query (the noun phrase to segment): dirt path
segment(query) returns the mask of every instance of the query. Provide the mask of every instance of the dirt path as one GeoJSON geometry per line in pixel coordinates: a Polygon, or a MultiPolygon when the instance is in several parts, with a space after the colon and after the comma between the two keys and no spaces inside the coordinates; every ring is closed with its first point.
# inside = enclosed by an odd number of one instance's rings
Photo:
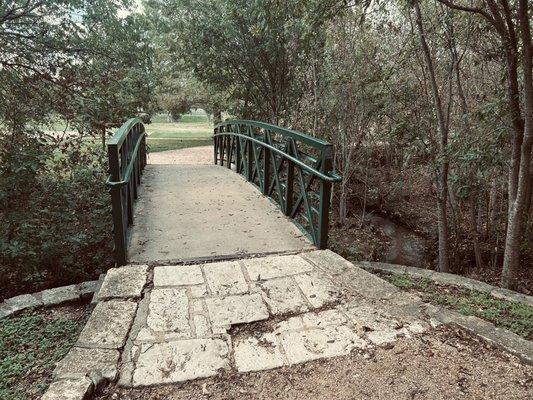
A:
{"type": "Polygon", "coordinates": [[[485,345],[459,331],[454,331],[449,328],[442,328],[432,334],[412,340],[400,340],[390,349],[380,348],[368,353],[354,353],[350,356],[312,362],[288,368],[242,375],[232,374],[191,382],[178,386],[168,386],[132,390],[109,386],[95,398],[102,400],[120,399],[139,400],[170,399],[174,400],[197,399],[216,400],[243,399],[318,400],[329,399],[342,400],[365,399],[394,400],[447,399],[504,399],[509,400],[530,399],[533,391],[533,367],[522,364],[513,357],[485,345]]]}
{"type": "Polygon", "coordinates": [[[199,146],[184,149],[164,151],[160,152],[150,153],[148,157],[148,164],[171,164],[194,165],[213,165],[213,146],[199,146]]]}

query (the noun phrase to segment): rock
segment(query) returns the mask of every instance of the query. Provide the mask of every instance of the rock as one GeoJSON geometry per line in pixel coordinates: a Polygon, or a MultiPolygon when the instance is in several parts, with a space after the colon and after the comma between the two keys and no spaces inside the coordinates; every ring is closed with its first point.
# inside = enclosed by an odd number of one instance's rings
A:
{"type": "Polygon", "coordinates": [[[178,265],[174,266],[162,266],[154,268],[154,287],[171,286],[179,286],[203,284],[204,280],[200,265],[178,265]]]}
{"type": "Polygon", "coordinates": [[[124,346],[128,332],[133,321],[137,307],[137,303],[127,300],[112,300],[98,303],[92,313],[78,340],[78,345],[86,347],[96,347],[110,349],[118,349],[124,346]]]}
{"type": "Polygon", "coordinates": [[[298,255],[290,255],[284,256],[250,259],[242,261],[246,268],[249,276],[251,280],[256,281],[294,275],[313,271],[313,266],[298,255]]]}
{"type": "Polygon", "coordinates": [[[5,300],[4,303],[15,312],[23,310],[27,308],[34,307],[42,305],[42,301],[37,298],[31,294],[25,294],[17,296],[5,300]]]}
{"type": "Polygon", "coordinates": [[[7,317],[13,314],[15,311],[12,307],[5,303],[1,303],[0,306],[0,319],[7,317]]]}
{"type": "Polygon", "coordinates": [[[282,314],[292,312],[304,312],[309,309],[307,302],[300,289],[292,277],[287,277],[257,283],[257,285],[262,291],[266,302],[273,314],[282,314]]]}
{"type": "Polygon", "coordinates": [[[266,306],[263,301],[260,294],[254,293],[255,294],[230,296],[221,299],[217,298],[206,299],[206,303],[213,326],[220,327],[240,323],[245,323],[267,319],[269,315],[266,306]]]}
{"type": "Polygon", "coordinates": [[[54,372],[54,376],[58,379],[76,379],[81,378],[89,374],[97,373],[106,379],[111,381],[115,379],[117,374],[117,366],[120,355],[119,351],[115,350],[90,348],[73,347],[62,361],[59,362],[54,372]]]}
{"type": "Polygon", "coordinates": [[[167,343],[149,344],[142,344],[133,377],[132,383],[134,387],[168,383],[176,383],[215,375],[220,368],[229,368],[229,349],[226,341],[216,338],[209,339],[192,339],[175,341],[167,343]]]}
{"type": "Polygon", "coordinates": [[[89,398],[93,390],[93,382],[87,377],[81,377],[77,379],[69,379],[52,382],[47,390],[40,400],[84,400],[89,398]]]}
{"type": "Polygon", "coordinates": [[[97,280],[93,280],[95,281],[88,281],[84,282],[79,285],[80,296],[83,300],[84,299],[90,298],[93,293],[97,290],[99,281],[97,280]]]}
{"type": "Polygon", "coordinates": [[[216,296],[223,296],[247,293],[249,289],[241,269],[239,262],[220,262],[218,263],[207,264],[203,266],[207,282],[211,290],[211,293],[216,296]]]}
{"type": "Polygon", "coordinates": [[[71,285],[67,286],[51,289],[41,291],[42,301],[45,306],[59,304],[71,301],[76,301],[80,300],[80,293],[78,285],[71,285]]]}
{"type": "Polygon", "coordinates": [[[147,265],[128,265],[123,267],[109,269],[105,277],[97,296],[97,300],[100,301],[113,298],[139,298],[146,282],[148,267],[147,265]]]}

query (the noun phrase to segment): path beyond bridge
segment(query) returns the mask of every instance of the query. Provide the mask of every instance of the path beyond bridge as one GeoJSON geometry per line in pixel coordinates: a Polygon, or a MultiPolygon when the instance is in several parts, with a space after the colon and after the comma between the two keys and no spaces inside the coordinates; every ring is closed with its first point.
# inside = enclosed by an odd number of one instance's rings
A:
{"type": "Polygon", "coordinates": [[[240,175],[229,169],[213,165],[213,147],[199,147],[150,155],[143,177],[135,210],[129,254],[129,261],[133,263],[167,263],[171,261],[185,261],[206,259],[229,258],[284,252],[297,252],[312,248],[312,244],[278,208],[240,175]]]}

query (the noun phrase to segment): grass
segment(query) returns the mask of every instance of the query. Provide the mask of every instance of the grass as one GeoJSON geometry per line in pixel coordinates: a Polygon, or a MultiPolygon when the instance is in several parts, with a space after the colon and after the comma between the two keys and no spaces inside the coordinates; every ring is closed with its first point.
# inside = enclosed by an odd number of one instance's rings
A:
{"type": "Polygon", "coordinates": [[[212,143],[211,137],[213,133],[212,127],[206,114],[186,114],[181,117],[179,121],[175,122],[167,122],[167,117],[164,115],[157,115],[152,118],[152,123],[146,125],[146,130],[148,134],[147,142],[151,152],[156,152],[169,150],[173,150],[191,147],[211,145],[212,143]]]}
{"type": "Polygon", "coordinates": [[[18,315],[9,317],[0,321],[0,399],[11,400],[18,400],[39,398],[50,383],[52,373],[56,363],[63,358],[75,342],[86,320],[86,305],[26,311],[18,315]]]}
{"type": "Polygon", "coordinates": [[[208,146],[213,144],[212,139],[158,139],[154,140],[149,138],[147,140],[148,148],[150,153],[172,150],[201,146],[208,146]]]}
{"type": "Polygon", "coordinates": [[[484,319],[499,327],[507,329],[529,340],[533,340],[533,307],[515,302],[497,299],[484,292],[451,286],[437,284],[428,279],[414,278],[404,275],[391,275],[383,274],[382,277],[396,286],[409,291],[415,292],[427,302],[447,307],[457,311],[463,315],[474,316],[484,319]]]}

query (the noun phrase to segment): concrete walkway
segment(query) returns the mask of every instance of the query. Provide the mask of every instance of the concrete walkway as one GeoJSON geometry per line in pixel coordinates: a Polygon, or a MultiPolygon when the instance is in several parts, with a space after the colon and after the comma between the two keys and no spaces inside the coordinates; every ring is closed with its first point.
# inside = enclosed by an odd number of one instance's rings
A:
{"type": "Polygon", "coordinates": [[[237,256],[283,252],[296,252],[312,248],[311,244],[282,212],[254,187],[233,171],[212,164],[212,147],[202,147],[151,155],[145,171],[135,212],[129,256],[129,260],[134,263],[151,263],[237,256]]]}

